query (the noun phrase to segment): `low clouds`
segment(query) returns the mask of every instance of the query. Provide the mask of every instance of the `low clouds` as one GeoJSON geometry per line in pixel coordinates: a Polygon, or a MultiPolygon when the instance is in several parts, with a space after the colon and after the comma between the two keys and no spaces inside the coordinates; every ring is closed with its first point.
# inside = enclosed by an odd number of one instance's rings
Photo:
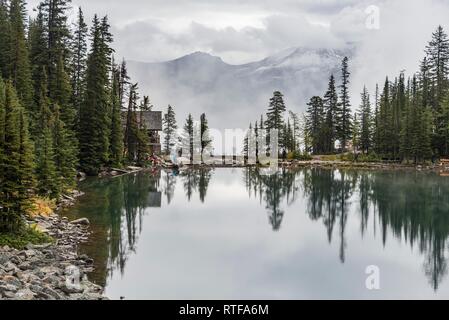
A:
{"type": "MultiPolygon", "coordinates": [[[[221,57],[226,63],[239,64],[259,60],[290,47],[301,46],[316,48],[334,48],[339,49],[350,46],[356,48],[356,54],[351,61],[353,105],[358,106],[358,94],[366,83],[372,93],[376,83],[383,82],[385,75],[395,76],[403,69],[409,76],[418,70],[418,65],[424,54],[423,50],[433,31],[441,24],[448,30],[449,4],[447,0],[247,0],[129,0],[125,1],[111,0],[73,0],[73,7],[82,6],[89,20],[96,13],[109,16],[115,37],[115,48],[118,56],[131,60],[154,62],[170,60],[197,51],[203,51],[221,57]],[[380,15],[379,30],[368,29],[365,24],[369,17],[365,9],[371,6],[378,6],[380,15]]],[[[30,0],[29,7],[35,7],[39,0],[30,0]]]]}
{"type": "Polygon", "coordinates": [[[258,60],[289,47],[302,46],[317,48],[341,48],[345,46],[345,41],[329,32],[329,27],[311,23],[303,16],[273,15],[267,17],[262,20],[263,27],[248,26],[241,29],[237,29],[231,26],[223,28],[215,28],[196,22],[191,22],[182,32],[170,32],[161,28],[158,21],[149,20],[136,22],[121,28],[115,28],[114,32],[116,39],[116,49],[131,60],[148,61],[159,61],[171,59],[196,51],[204,51],[222,57],[224,61],[236,64],[258,60]]]}
{"type": "MultiPolygon", "coordinates": [[[[130,0],[126,1],[94,0],[73,0],[73,6],[81,6],[89,19],[96,13],[103,15],[109,15],[115,36],[115,44],[118,54],[129,59],[149,62],[169,60],[196,51],[202,51],[221,56],[228,63],[242,63],[260,59],[289,47],[298,46],[330,48],[340,48],[353,39],[353,29],[357,33],[361,28],[353,28],[353,20],[359,21],[365,19],[363,9],[355,10],[347,10],[355,6],[363,8],[361,1],[351,0],[265,0],[230,0],[224,1],[212,0],[130,0]]],[[[30,0],[29,7],[35,6],[39,0],[30,0]]]]}

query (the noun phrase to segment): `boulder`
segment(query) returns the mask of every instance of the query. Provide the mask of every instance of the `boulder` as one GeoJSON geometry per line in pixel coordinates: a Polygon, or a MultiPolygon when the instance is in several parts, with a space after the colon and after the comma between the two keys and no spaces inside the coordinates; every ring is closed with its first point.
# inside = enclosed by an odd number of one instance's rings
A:
{"type": "Polygon", "coordinates": [[[90,221],[86,218],[82,218],[75,220],[71,222],[71,224],[78,225],[90,225],[90,221]]]}
{"type": "Polygon", "coordinates": [[[28,289],[24,289],[19,291],[15,294],[15,299],[18,300],[33,300],[35,296],[35,293],[28,289]]]}

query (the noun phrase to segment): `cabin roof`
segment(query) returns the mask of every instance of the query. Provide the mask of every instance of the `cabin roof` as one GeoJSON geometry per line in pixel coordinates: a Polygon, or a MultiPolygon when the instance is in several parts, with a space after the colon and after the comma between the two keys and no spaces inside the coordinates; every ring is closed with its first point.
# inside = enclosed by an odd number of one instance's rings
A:
{"type": "MultiPolygon", "coordinates": [[[[137,121],[140,122],[141,117],[141,115],[144,122],[144,124],[148,130],[161,131],[162,129],[162,111],[136,111],[137,121]]],[[[126,123],[126,119],[128,112],[129,111],[122,111],[122,122],[123,120],[125,125],[126,123]]]]}

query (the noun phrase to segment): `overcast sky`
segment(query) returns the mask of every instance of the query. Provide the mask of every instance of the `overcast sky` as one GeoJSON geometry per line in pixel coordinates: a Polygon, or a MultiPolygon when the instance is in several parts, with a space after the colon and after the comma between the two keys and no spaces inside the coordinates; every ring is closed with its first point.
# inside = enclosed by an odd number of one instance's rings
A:
{"type": "MultiPolygon", "coordinates": [[[[371,41],[382,47],[389,46],[395,53],[399,47],[405,45],[415,49],[414,42],[420,48],[438,23],[445,23],[449,14],[449,1],[439,0],[391,0],[387,1],[373,0],[181,0],[73,0],[73,7],[81,6],[90,20],[94,12],[103,15],[107,14],[113,27],[117,52],[128,59],[151,62],[168,60],[196,51],[203,51],[222,57],[225,62],[238,64],[263,58],[280,50],[294,46],[324,47],[339,48],[351,43],[364,44],[371,41]],[[380,8],[380,30],[366,28],[366,21],[370,17],[365,11],[372,4],[380,8]]],[[[40,1],[30,0],[28,6],[33,7],[40,1]]]]}
{"type": "MultiPolygon", "coordinates": [[[[354,92],[360,92],[363,84],[367,84],[370,89],[387,74],[394,76],[401,70],[406,70],[410,74],[417,70],[419,61],[423,56],[424,47],[438,24],[442,24],[448,31],[449,1],[443,0],[242,0],[73,0],[74,13],[77,6],[81,6],[90,20],[94,13],[109,16],[115,38],[115,47],[118,56],[131,60],[150,62],[163,61],[176,58],[195,51],[203,51],[222,57],[225,62],[237,64],[258,60],[286,48],[297,46],[332,48],[342,48],[352,43],[357,47],[357,56],[352,60],[354,92]],[[377,20],[367,28],[366,24],[374,15],[365,11],[373,6],[377,6],[379,10],[378,30],[376,26],[377,20]]],[[[37,4],[39,0],[30,0],[29,4],[30,8],[37,4]]]]}

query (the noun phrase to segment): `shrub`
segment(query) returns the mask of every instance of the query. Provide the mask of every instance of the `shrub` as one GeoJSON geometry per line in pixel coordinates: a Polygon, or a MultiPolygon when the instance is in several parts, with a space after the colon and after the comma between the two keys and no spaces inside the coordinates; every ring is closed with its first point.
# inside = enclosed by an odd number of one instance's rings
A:
{"type": "Polygon", "coordinates": [[[44,216],[49,216],[53,214],[54,210],[56,207],[56,201],[52,199],[48,198],[34,197],[32,201],[30,208],[28,209],[26,213],[29,217],[44,216]]]}
{"type": "Polygon", "coordinates": [[[34,228],[26,226],[24,226],[16,232],[4,233],[0,233],[0,246],[8,246],[20,250],[24,249],[26,245],[31,244],[37,245],[42,244],[52,243],[53,239],[47,235],[38,231],[34,228]]]}
{"type": "Polygon", "coordinates": [[[293,156],[293,159],[301,161],[308,161],[312,160],[312,158],[309,154],[305,153],[301,153],[300,151],[295,151],[292,156],[293,156]]]}

